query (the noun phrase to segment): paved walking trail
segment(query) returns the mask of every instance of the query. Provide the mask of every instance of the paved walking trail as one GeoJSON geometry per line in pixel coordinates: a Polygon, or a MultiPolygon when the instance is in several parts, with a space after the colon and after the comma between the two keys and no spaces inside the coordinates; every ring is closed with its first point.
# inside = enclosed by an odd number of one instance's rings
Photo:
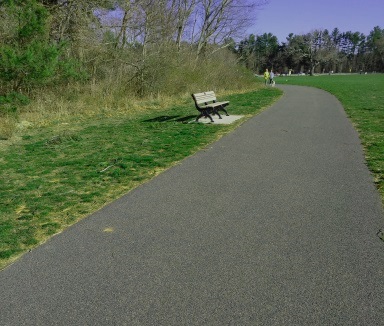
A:
{"type": "Polygon", "coordinates": [[[286,95],[269,109],[246,122],[230,134],[64,232],[30,253],[0,273],[0,325],[66,325],[267,325],[384,325],[384,244],[376,234],[384,225],[384,217],[379,197],[365,163],[362,149],[357,135],[340,104],[332,95],[318,89],[280,85],[286,95]]]}

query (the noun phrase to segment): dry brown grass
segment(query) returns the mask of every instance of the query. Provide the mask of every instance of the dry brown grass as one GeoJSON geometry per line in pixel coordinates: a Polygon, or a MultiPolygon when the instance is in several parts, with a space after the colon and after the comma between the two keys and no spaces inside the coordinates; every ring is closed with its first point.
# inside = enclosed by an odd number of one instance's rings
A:
{"type": "Polygon", "coordinates": [[[19,133],[18,125],[25,122],[34,127],[41,127],[70,121],[95,117],[131,116],[149,111],[160,110],[190,101],[190,94],[202,91],[213,90],[220,96],[236,92],[237,93],[253,90],[257,87],[253,77],[250,72],[239,66],[234,55],[228,51],[218,52],[202,61],[197,62],[190,52],[186,51],[178,56],[164,55],[158,58],[152,58],[146,62],[146,79],[144,85],[138,85],[138,80],[134,78],[134,70],[119,58],[104,63],[98,67],[86,82],[76,82],[66,85],[59,85],[41,88],[30,93],[31,102],[27,105],[18,107],[17,116],[5,116],[0,121],[0,137],[6,140],[19,133]],[[145,95],[138,96],[139,90],[141,86],[145,87],[145,95]]]}
{"type": "Polygon", "coordinates": [[[0,140],[6,140],[12,137],[12,136],[15,132],[17,128],[17,120],[15,117],[11,116],[3,115],[5,116],[0,117],[0,140]]]}

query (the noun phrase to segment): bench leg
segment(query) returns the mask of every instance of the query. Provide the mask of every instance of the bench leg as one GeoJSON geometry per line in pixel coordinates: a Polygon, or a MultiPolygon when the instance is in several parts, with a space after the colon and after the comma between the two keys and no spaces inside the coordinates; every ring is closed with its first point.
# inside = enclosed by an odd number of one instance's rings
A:
{"type": "Polygon", "coordinates": [[[213,111],[214,112],[211,114],[216,115],[220,118],[218,119],[222,119],[222,118],[219,112],[218,113],[218,109],[214,108],[213,111]]]}
{"type": "Polygon", "coordinates": [[[205,111],[201,111],[201,112],[197,117],[195,121],[198,122],[199,119],[204,116],[205,117],[209,118],[211,122],[215,122],[214,121],[210,115],[204,110],[205,111]]]}
{"type": "Polygon", "coordinates": [[[203,114],[202,113],[197,116],[195,121],[198,122],[198,121],[202,116],[203,118],[203,114]]]}
{"type": "Polygon", "coordinates": [[[224,106],[221,106],[220,109],[221,110],[225,112],[226,116],[229,116],[228,112],[224,109],[224,106]]]}

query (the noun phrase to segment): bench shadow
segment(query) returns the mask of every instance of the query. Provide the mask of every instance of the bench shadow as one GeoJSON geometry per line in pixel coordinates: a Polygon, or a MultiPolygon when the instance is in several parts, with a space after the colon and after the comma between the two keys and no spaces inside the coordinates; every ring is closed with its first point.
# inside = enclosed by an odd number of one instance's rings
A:
{"type": "Polygon", "coordinates": [[[196,115],[191,115],[183,117],[179,116],[181,115],[168,116],[162,115],[164,116],[160,116],[142,121],[143,122],[166,122],[173,121],[185,123],[185,122],[189,122],[191,119],[196,118],[196,115]]]}
{"type": "Polygon", "coordinates": [[[188,115],[190,116],[182,117],[180,118],[175,120],[175,121],[184,123],[188,122],[192,119],[196,119],[196,115],[188,115]]]}
{"type": "Polygon", "coordinates": [[[145,120],[142,121],[145,122],[165,122],[171,120],[172,120],[179,117],[178,115],[176,116],[166,116],[162,115],[164,116],[160,116],[153,118],[145,120]]]}

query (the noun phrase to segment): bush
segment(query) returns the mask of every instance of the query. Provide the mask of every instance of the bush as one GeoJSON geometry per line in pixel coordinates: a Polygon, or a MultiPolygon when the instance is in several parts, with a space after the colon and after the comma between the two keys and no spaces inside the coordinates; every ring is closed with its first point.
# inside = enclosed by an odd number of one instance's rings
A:
{"type": "Polygon", "coordinates": [[[220,50],[205,58],[197,59],[194,49],[187,47],[178,52],[175,46],[170,46],[154,49],[142,59],[140,51],[130,48],[124,49],[119,52],[113,51],[103,53],[101,48],[99,53],[93,55],[98,57],[98,63],[94,70],[93,79],[93,84],[104,89],[101,93],[106,94],[122,94],[142,97],[162,95],[169,96],[181,95],[211,89],[217,91],[247,89],[255,85],[252,73],[239,65],[234,54],[226,49],[220,50]]]}

